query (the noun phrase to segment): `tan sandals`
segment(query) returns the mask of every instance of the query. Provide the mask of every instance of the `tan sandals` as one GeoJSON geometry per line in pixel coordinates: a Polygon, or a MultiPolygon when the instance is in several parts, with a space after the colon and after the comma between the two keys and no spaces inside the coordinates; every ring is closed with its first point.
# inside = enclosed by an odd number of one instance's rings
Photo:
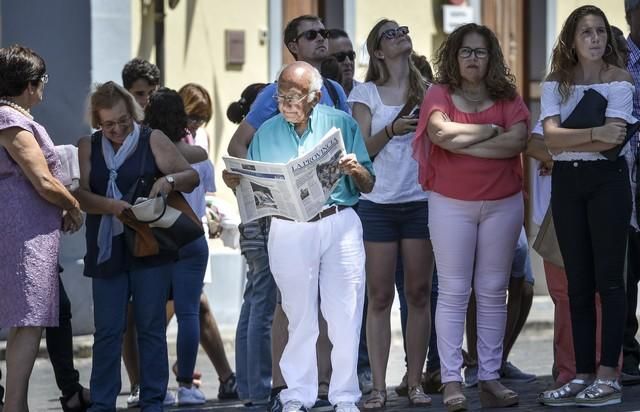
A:
{"type": "Polygon", "coordinates": [[[386,404],[387,396],[386,390],[373,389],[368,398],[364,401],[362,405],[362,409],[371,410],[375,410],[384,408],[386,404]]]}
{"type": "Polygon", "coordinates": [[[409,403],[413,406],[430,406],[432,402],[431,397],[425,393],[421,385],[417,386],[409,387],[408,395],[409,403]]]}
{"type": "Polygon", "coordinates": [[[466,411],[468,408],[467,398],[463,395],[462,391],[462,387],[460,382],[449,382],[441,387],[440,391],[443,393],[443,402],[448,412],[457,412],[466,411]],[[445,389],[447,385],[453,385],[458,386],[458,390],[448,396],[448,397],[444,395],[445,389]]]}
{"type": "Polygon", "coordinates": [[[519,397],[517,393],[505,387],[498,381],[496,381],[501,388],[497,391],[491,391],[486,388],[486,381],[479,381],[479,394],[481,406],[484,408],[497,408],[513,406],[519,403],[519,397]]]}

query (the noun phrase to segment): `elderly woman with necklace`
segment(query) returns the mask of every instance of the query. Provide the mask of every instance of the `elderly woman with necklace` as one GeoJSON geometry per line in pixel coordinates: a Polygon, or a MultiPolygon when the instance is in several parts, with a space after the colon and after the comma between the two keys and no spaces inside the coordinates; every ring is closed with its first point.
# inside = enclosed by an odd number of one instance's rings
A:
{"type": "Polygon", "coordinates": [[[61,231],[77,231],[83,223],[78,203],[59,180],[62,176],[60,163],[52,142],[44,128],[34,120],[28,109],[42,101],[44,86],[48,79],[44,60],[32,50],[17,45],[0,49],[0,144],[0,191],[3,195],[3,210],[0,214],[0,226],[4,232],[0,239],[0,284],[4,285],[0,302],[0,328],[9,328],[7,348],[7,388],[5,410],[23,412],[28,411],[27,396],[28,382],[38,349],[43,327],[58,326],[58,256],[61,231]]]}
{"type": "Polygon", "coordinates": [[[438,51],[436,62],[436,84],[430,87],[424,98],[414,144],[414,151],[419,163],[419,180],[425,190],[430,190],[429,207],[429,227],[439,274],[439,295],[435,319],[444,388],[443,400],[449,411],[467,410],[467,402],[461,391],[462,344],[466,312],[472,284],[477,302],[477,315],[480,401],[483,407],[501,407],[517,404],[519,395],[504,387],[499,381],[506,316],[506,294],[514,252],[523,221],[522,173],[519,155],[526,145],[529,112],[516,91],[513,77],[507,68],[497,38],[487,27],[467,23],[455,30],[438,51]]]}

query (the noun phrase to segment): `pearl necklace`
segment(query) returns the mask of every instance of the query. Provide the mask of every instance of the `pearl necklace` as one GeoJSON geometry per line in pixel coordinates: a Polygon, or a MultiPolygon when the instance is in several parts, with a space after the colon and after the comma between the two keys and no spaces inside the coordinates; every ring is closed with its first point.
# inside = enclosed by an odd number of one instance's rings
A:
{"type": "Polygon", "coordinates": [[[23,115],[33,121],[33,117],[28,110],[24,108],[16,103],[5,98],[0,98],[0,104],[9,106],[19,112],[23,115]]]}

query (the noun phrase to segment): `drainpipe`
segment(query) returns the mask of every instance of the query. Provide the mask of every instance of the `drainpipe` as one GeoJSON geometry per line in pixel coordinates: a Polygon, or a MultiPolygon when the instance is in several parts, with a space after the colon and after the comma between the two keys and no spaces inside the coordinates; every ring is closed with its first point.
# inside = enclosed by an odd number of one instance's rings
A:
{"type": "Polygon", "coordinates": [[[154,0],[154,28],[156,64],[160,71],[160,85],[164,85],[165,73],[165,43],[164,38],[165,32],[164,21],[165,15],[164,4],[164,0],[154,0]]]}

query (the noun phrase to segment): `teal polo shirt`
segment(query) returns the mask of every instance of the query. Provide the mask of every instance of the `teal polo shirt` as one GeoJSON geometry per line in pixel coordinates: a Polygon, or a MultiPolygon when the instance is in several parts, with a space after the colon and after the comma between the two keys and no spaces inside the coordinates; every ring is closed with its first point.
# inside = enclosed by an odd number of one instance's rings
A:
{"type": "MultiPolygon", "coordinates": [[[[317,144],[333,126],[341,130],[346,152],[355,154],[358,161],[364,167],[373,175],[373,168],[359,126],[353,118],[344,112],[325,105],[317,104],[312,111],[308,123],[307,129],[302,136],[298,136],[293,125],[285,120],[281,113],[263,123],[256,132],[249,147],[247,158],[258,161],[283,164],[308,152],[317,144]]],[[[328,206],[333,204],[351,206],[358,202],[359,192],[352,177],[343,175],[327,201],[328,206]]]]}

